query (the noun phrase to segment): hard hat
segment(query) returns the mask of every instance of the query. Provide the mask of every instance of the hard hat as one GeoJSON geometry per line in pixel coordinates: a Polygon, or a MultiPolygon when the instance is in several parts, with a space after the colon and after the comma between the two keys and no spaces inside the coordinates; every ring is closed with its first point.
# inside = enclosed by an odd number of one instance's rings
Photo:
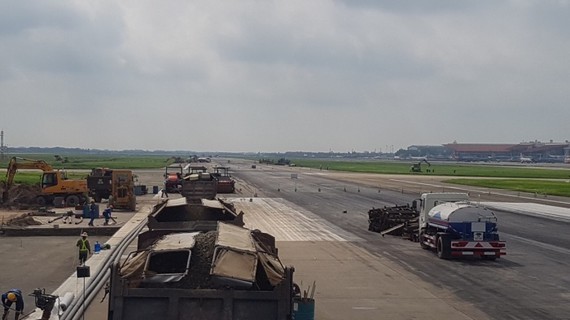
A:
{"type": "Polygon", "coordinates": [[[17,299],[17,297],[15,293],[11,292],[10,291],[7,295],[7,299],[10,301],[15,302],[17,299]]]}
{"type": "Polygon", "coordinates": [[[84,232],[80,235],[83,237],[87,237],[88,236],[87,232],[84,232]]]}

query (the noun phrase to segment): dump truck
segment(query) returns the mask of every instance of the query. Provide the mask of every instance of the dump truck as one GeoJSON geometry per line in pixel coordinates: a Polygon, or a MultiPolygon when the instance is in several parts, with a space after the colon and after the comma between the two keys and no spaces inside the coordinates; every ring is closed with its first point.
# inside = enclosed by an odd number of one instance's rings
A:
{"type": "Polygon", "coordinates": [[[235,193],[235,180],[231,176],[229,172],[230,168],[223,166],[215,166],[214,169],[214,173],[212,174],[216,182],[217,193],[235,193]]]}
{"type": "Polygon", "coordinates": [[[242,214],[236,214],[231,205],[215,200],[205,200],[201,204],[188,202],[184,197],[157,204],[149,216],[148,230],[138,236],[137,251],[131,252],[123,262],[114,264],[111,271],[108,320],[163,319],[229,320],[234,319],[292,319],[294,300],[299,294],[298,286],[293,283],[294,267],[284,267],[279,259],[274,237],[266,233],[243,228],[242,214]]]}
{"type": "Polygon", "coordinates": [[[207,168],[202,166],[188,166],[189,173],[185,175],[182,181],[182,186],[180,191],[181,195],[191,202],[200,202],[201,199],[214,199],[217,194],[217,187],[218,185],[217,181],[211,173],[207,172],[207,168]]]}
{"type": "Polygon", "coordinates": [[[68,179],[66,171],[54,169],[50,164],[43,160],[37,160],[18,157],[13,157],[9,162],[6,174],[6,186],[2,196],[3,203],[8,200],[10,190],[14,183],[14,178],[19,169],[37,169],[42,171],[42,175],[40,183],[41,193],[35,199],[36,204],[41,206],[52,205],[57,198],[61,199],[66,206],[76,206],[83,203],[87,200],[86,195],[88,191],[87,181],[84,179],[68,179]]]}
{"type": "Polygon", "coordinates": [[[381,211],[369,210],[369,230],[379,232],[383,235],[391,233],[410,234],[409,239],[420,243],[421,248],[435,251],[438,257],[442,259],[449,259],[453,257],[472,256],[479,257],[483,259],[494,260],[506,254],[506,243],[500,240],[497,223],[497,217],[491,210],[469,202],[467,193],[424,193],[419,200],[420,208],[417,208],[417,200],[410,206],[405,206],[406,215],[394,215],[394,212],[402,211],[395,208],[385,208],[381,211]]]}

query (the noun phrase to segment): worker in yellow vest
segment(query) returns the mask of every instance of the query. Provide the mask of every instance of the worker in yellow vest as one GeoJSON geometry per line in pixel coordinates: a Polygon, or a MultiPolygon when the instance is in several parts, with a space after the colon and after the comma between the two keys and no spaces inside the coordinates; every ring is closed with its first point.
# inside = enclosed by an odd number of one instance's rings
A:
{"type": "Polygon", "coordinates": [[[89,235],[85,232],[84,231],[81,235],[81,238],[77,241],[76,245],[79,249],[79,257],[80,265],[84,265],[86,260],[87,260],[88,255],[91,254],[90,244],[88,239],[87,241],[87,237],[89,235]]]}

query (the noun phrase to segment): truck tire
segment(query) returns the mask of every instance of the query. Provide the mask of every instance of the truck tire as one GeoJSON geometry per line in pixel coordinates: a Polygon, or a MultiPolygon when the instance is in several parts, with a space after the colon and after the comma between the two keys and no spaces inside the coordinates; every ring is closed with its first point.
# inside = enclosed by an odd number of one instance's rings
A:
{"type": "Polygon", "coordinates": [[[429,250],[430,248],[431,247],[427,245],[423,242],[424,240],[424,236],[425,232],[424,231],[420,231],[419,237],[419,241],[421,248],[425,250],[429,250]]]}
{"type": "Polygon", "coordinates": [[[66,197],[65,202],[65,203],[67,207],[74,207],[78,205],[80,201],[79,202],[79,197],[75,195],[70,195],[66,197]]]}
{"type": "Polygon", "coordinates": [[[47,204],[47,200],[46,198],[42,196],[37,196],[39,197],[36,197],[35,201],[38,206],[46,206],[47,204]]]}
{"type": "Polygon", "coordinates": [[[449,259],[451,256],[451,245],[450,247],[451,240],[449,236],[445,234],[442,234],[437,237],[436,242],[436,248],[437,256],[441,259],[449,259]]]}
{"type": "Polygon", "coordinates": [[[129,209],[132,211],[136,211],[136,199],[133,195],[133,197],[129,202],[129,209]]]}

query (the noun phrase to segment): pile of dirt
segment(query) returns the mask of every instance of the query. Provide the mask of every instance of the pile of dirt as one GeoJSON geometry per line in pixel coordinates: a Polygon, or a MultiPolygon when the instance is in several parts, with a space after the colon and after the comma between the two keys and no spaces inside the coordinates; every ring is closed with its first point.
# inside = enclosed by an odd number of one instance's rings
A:
{"type": "Polygon", "coordinates": [[[20,226],[41,225],[42,223],[38,221],[32,216],[28,214],[22,214],[18,216],[10,219],[5,222],[4,225],[12,227],[20,226]]]}
{"type": "MultiPolygon", "coordinates": [[[[36,197],[41,194],[41,188],[36,185],[26,185],[21,184],[12,186],[7,194],[7,200],[1,205],[4,207],[17,207],[21,208],[36,204],[36,197]]],[[[1,189],[2,189],[2,196],[6,192],[4,184],[1,189]]]]}
{"type": "Polygon", "coordinates": [[[215,243],[217,232],[215,231],[210,231],[208,232],[199,234],[195,238],[195,244],[192,253],[189,271],[189,274],[179,283],[180,287],[193,289],[204,288],[215,288],[214,284],[211,282],[210,269],[213,258],[215,243]]]}

